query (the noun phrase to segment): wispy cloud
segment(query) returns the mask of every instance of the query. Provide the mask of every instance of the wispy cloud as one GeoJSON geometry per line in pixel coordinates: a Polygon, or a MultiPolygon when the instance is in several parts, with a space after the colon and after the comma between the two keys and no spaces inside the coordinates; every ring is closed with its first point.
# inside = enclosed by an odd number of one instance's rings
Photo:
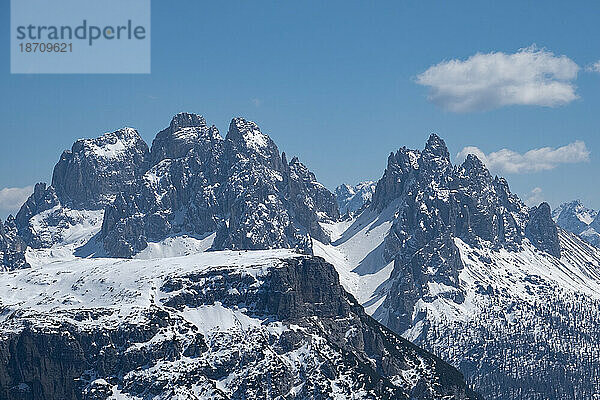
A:
{"type": "Polygon", "coordinates": [[[16,213],[22,205],[33,192],[33,186],[26,186],[28,187],[18,188],[15,187],[11,188],[4,188],[0,190],[0,215],[7,215],[11,213],[16,213]]]}
{"type": "Polygon", "coordinates": [[[554,169],[560,164],[588,162],[590,153],[583,141],[576,141],[567,145],[558,148],[544,147],[530,150],[522,154],[506,148],[498,151],[487,154],[477,147],[473,146],[468,146],[464,148],[457,154],[457,158],[460,162],[465,159],[468,154],[474,154],[492,171],[500,173],[528,173],[554,169]]]}
{"type": "Polygon", "coordinates": [[[587,72],[593,72],[600,73],[600,60],[596,62],[587,66],[586,69],[587,72]]]}
{"type": "Polygon", "coordinates": [[[252,98],[251,101],[255,107],[260,107],[262,104],[262,100],[258,98],[252,98]]]}
{"type": "Polygon", "coordinates": [[[551,52],[534,45],[512,54],[497,52],[484,54],[478,53],[465,60],[456,59],[442,62],[431,67],[416,77],[416,83],[430,88],[428,99],[432,102],[448,111],[459,112],[484,111],[510,105],[534,105],[551,107],[564,105],[578,98],[575,86],[572,81],[576,79],[579,67],[575,62],[566,56],[556,56],[551,52]]]}
{"type": "Polygon", "coordinates": [[[539,205],[544,199],[543,195],[543,191],[540,187],[536,187],[530,191],[525,197],[524,201],[526,205],[531,206],[530,207],[539,205]]]}

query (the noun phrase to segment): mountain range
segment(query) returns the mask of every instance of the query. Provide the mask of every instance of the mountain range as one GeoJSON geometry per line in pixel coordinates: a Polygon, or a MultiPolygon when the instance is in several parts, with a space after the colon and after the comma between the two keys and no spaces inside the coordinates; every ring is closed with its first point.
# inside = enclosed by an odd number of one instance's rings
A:
{"type": "Polygon", "coordinates": [[[422,150],[402,148],[390,154],[379,181],[339,186],[333,194],[318,181],[313,173],[295,157],[290,160],[254,122],[233,118],[225,138],[200,115],[179,113],[148,147],[134,129],[126,128],[91,139],[78,140],[57,162],[50,185],[40,183],[15,217],[0,225],[1,296],[4,369],[0,371],[0,385],[6,398],[211,398],[348,398],[478,398],[470,387],[487,399],[588,399],[600,391],[600,249],[582,239],[597,214],[574,204],[552,212],[546,202],[530,209],[512,192],[506,180],[492,175],[477,157],[470,154],[461,165],[453,165],[444,140],[432,133],[422,150]]]}
{"type": "Polygon", "coordinates": [[[585,207],[578,199],[570,202],[562,204],[552,212],[552,216],[557,225],[566,230],[580,236],[581,238],[597,247],[600,246],[600,219],[598,219],[598,211],[585,207]]]}

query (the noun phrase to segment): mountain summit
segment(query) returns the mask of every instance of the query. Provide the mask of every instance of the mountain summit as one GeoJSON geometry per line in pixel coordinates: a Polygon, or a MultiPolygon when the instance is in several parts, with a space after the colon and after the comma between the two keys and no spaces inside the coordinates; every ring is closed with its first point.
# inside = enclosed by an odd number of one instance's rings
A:
{"type": "MultiPolygon", "coordinates": [[[[132,348],[105,362],[134,359],[154,367],[138,372],[136,361],[111,372],[123,380],[86,381],[86,390],[122,390],[142,395],[134,381],[164,382],[163,369],[199,356],[188,366],[194,374],[168,375],[185,381],[202,379],[209,394],[258,397],[269,384],[249,387],[254,371],[270,370],[270,382],[301,399],[316,393],[348,393],[366,387],[365,397],[434,398],[441,393],[457,399],[472,396],[454,369],[400,340],[398,334],[462,369],[469,383],[489,399],[522,399],[591,397],[600,390],[596,377],[600,372],[600,250],[557,225],[546,202],[530,209],[510,190],[506,179],[492,175],[478,157],[469,154],[461,165],[453,165],[445,142],[433,133],[421,151],[401,148],[391,154],[380,180],[355,188],[343,185],[333,196],[297,157],[289,158],[255,122],[234,117],[224,138],[199,115],[180,113],[156,137],[149,150],[135,130],[127,128],[92,139],[79,140],[58,161],[51,185],[39,184],[15,218],[0,226],[0,260],[7,271],[0,280],[8,294],[15,286],[46,288],[47,296],[30,303],[20,297],[8,306],[37,320],[56,294],[67,307],[54,332],[69,331],[82,347],[107,330],[98,324],[82,334],[83,326],[71,321],[88,321],[89,307],[113,322],[112,303],[96,309],[94,303],[111,297],[129,299],[135,285],[142,285],[139,296],[150,296],[140,310],[144,323],[169,318],[173,332],[189,332],[172,336],[162,331],[138,332],[139,326],[119,319],[115,338],[144,336],[141,343],[125,342],[132,348]],[[229,350],[231,342],[248,363],[224,366],[236,384],[201,367],[229,350]],[[118,281],[111,280],[111,267],[132,272],[118,281]],[[255,354],[267,357],[267,353],[286,361],[252,361],[255,354]],[[186,330],[190,323],[205,333],[199,338],[186,330]],[[250,347],[243,347],[243,337],[254,327],[250,347]],[[301,360],[301,366],[282,370],[276,366],[301,360]],[[430,367],[413,369],[420,358],[430,367]],[[139,348],[150,349],[149,358],[141,357],[139,348]],[[387,329],[363,314],[361,306],[387,329]],[[211,330],[224,324],[227,335],[211,330]],[[249,261],[260,263],[243,273],[249,261]],[[95,275],[87,286],[86,270],[95,275]],[[337,361],[323,364],[328,354],[337,361]],[[443,382],[439,393],[432,382],[443,382]],[[342,376],[349,376],[349,383],[341,385],[342,376]],[[182,256],[191,257],[186,268],[182,256]],[[341,219],[338,201],[345,213],[341,219]]],[[[553,214],[560,221],[590,220],[578,204],[553,214]]],[[[105,377],[103,351],[93,373],[105,377]]],[[[27,325],[19,316],[6,324],[27,325]]],[[[9,351],[4,358],[23,356],[9,351]]]]}
{"type": "MultiPolygon", "coordinates": [[[[476,400],[481,398],[468,388],[460,372],[436,356],[416,346],[374,320],[342,286],[335,266],[313,255],[313,243],[327,247],[331,242],[330,228],[341,222],[337,200],[296,156],[289,159],[254,122],[234,117],[225,138],[200,115],[180,113],[157,135],[149,149],[134,129],[126,128],[91,139],[79,140],[59,158],[50,187],[40,182],[17,216],[0,225],[0,262],[6,271],[0,272],[0,298],[6,318],[0,320],[0,355],[5,362],[0,365],[0,397],[26,399],[165,399],[169,398],[260,399],[280,398],[432,399],[476,400]]],[[[442,149],[432,143],[432,154],[442,149]]],[[[368,200],[359,209],[368,210],[368,200]]]]}
{"type": "Polygon", "coordinates": [[[36,248],[50,246],[59,241],[63,228],[77,224],[82,214],[97,210],[103,212],[101,229],[83,251],[120,257],[131,257],[145,249],[149,242],[159,242],[173,235],[213,236],[212,249],[248,249],[297,248],[310,253],[310,236],[327,243],[328,238],[319,223],[338,220],[339,214],[335,198],[296,157],[289,164],[275,144],[255,123],[241,118],[233,119],[224,140],[215,127],[207,125],[203,116],[181,112],[174,116],[168,127],[158,133],[149,149],[135,130],[128,128],[105,134],[97,139],[78,140],[70,150],[64,152],[54,170],[52,186],[40,184],[17,217],[19,232],[29,246],[36,248]],[[34,227],[36,223],[54,227],[54,239],[34,227]],[[52,208],[52,218],[39,214],[52,208]]]}
{"type": "Polygon", "coordinates": [[[334,263],[346,289],[353,294],[372,316],[396,332],[444,358],[465,372],[468,381],[486,398],[501,399],[575,398],[572,393],[590,397],[600,389],[593,376],[600,372],[600,365],[592,355],[599,352],[600,251],[557,226],[552,219],[549,204],[543,203],[530,209],[511,191],[505,179],[492,175],[477,156],[469,154],[461,165],[452,165],[445,142],[434,133],[428,139],[423,150],[400,149],[390,154],[386,168],[378,182],[370,204],[351,220],[328,226],[333,238],[330,244],[314,242],[315,253],[334,263]],[[589,355],[580,354],[582,343],[589,355]]]}

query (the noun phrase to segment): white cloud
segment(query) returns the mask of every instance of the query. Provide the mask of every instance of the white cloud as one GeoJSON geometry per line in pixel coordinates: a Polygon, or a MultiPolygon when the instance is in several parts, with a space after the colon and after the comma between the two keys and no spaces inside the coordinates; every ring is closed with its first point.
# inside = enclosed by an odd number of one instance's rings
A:
{"type": "Polygon", "coordinates": [[[530,207],[539,205],[544,199],[543,196],[543,191],[540,187],[536,187],[530,191],[526,197],[524,201],[526,205],[530,206],[530,207]]]}
{"type": "Polygon", "coordinates": [[[430,87],[428,99],[436,105],[453,112],[483,111],[509,105],[533,105],[553,107],[566,104],[578,98],[575,92],[576,88],[572,81],[576,79],[579,67],[574,61],[563,55],[559,57],[544,49],[539,49],[534,45],[512,54],[496,52],[486,54],[478,53],[463,61],[456,59],[439,63],[417,76],[416,83],[430,87]]]}
{"type": "Polygon", "coordinates": [[[583,141],[576,141],[567,145],[558,148],[544,147],[530,150],[523,154],[505,148],[498,151],[486,154],[477,147],[472,146],[468,146],[462,149],[457,155],[457,160],[460,162],[465,159],[468,154],[474,154],[492,171],[500,173],[527,173],[554,169],[560,164],[585,162],[589,161],[590,152],[583,141]]]}
{"type": "Polygon", "coordinates": [[[11,213],[16,213],[22,205],[33,192],[33,186],[29,186],[21,188],[4,188],[0,190],[0,215],[7,215],[11,213]]]}
{"type": "Polygon", "coordinates": [[[258,98],[252,98],[251,101],[255,107],[260,107],[262,104],[262,100],[258,98]]]}
{"type": "Polygon", "coordinates": [[[586,69],[587,72],[595,72],[600,73],[600,60],[596,62],[587,66],[586,69]]]}

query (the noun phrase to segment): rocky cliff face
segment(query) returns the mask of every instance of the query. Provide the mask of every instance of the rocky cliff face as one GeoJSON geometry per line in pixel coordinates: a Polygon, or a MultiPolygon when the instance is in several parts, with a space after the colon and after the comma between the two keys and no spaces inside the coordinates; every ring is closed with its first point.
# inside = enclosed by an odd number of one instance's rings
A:
{"type": "Polygon", "coordinates": [[[318,222],[338,219],[339,214],[333,195],[315,180],[315,176],[295,157],[289,164],[269,136],[261,132],[255,123],[237,117],[232,121],[225,139],[220,138],[215,127],[208,128],[202,117],[185,114],[176,116],[169,127],[158,135],[152,146],[151,157],[155,163],[139,182],[140,193],[125,193],[113,204],[107,207],[101,234],[105,249],[112,255],[128,257],[143,249],[147,242],[164,239],[168,235],[181,233],[204,234],[216,232],[213,249],[245,249],[298,248],[310,252],[309,235],[328,240],[318,222]]]}
{"type": "Polygon", "coordinates": [[[16,399],[106,399],[110,397],[160,399],[175,398],[227,399],[314,398],[475,399],[480,398],[467,388],[460,373],[436,357],[418,348],[387,329],[365,314],[361,306],[341,288],[334,268],[321,259],[279,252],[220,252],[184,258],[160,260],[158,265],[136,261],[117,261],[93,260],[56,266],[33,276],[30,271],[12,277],[12,282],[0,282],[0,292],[4,293],[14,284],[33,285],[31,294],[20,293],[11,303],[2,296],[3,307],[13,314],[1,322],[0,359],[0,397],[16,399]],[[66,276],[64,285],[43,285],[59,276],[66,276]],[[79,296],[79,304],[64,301],[79,296]],[[99,281],[104,282],[100,289],[94,283],[99,281]]]}
{"type": "Polygon", "coordinates": [[[525,235],[535,247],[544,251],[560,259],[561,251],[558,236],[558,230],[551,216],[551,210],[549,204],[544,202],[537,207],[534,207],[530,212],[530,217],[525,229],[525,235]]]}
{"type": "Polygon", "coordinates": [[[539,249],[560,258],[560,249],[556,227],[551,219],[548,204],[543,204],[531,212],[516,196],[511,193],[505,180],[491,175],[481,161],[475,155],[469,155],[461,165],[452,166],[444,141],[436,135],[431,135],[423,151],[410,150],[403,148],[388,158],[388,166],[376,188],[371,208],[378,213],[395,202],[399,206],[391,228],[384,241],[384,258],[395,263],[390,279],[393,283],[384,305],[387,315],[387,325],[398,332],[404,332],[413,322],[414,306],[417,300],[427,295],[431,282],[457,288],[453,295],[459,304],[464,296],[458,287],[458,273],[463,267],[453,238],[458,238],[473,246],[479,246],[485,242],[496,248],[516,249],[526,236],[539,249]]]}
{"type": "Polygon", "coordinates": [[[594,219],[586,229],[582,231],[579,235],[581,237],[589,243],[597,247],[600,247],[600,219],[597,214],[594,219]]]}
{"type": "Polygon", "coordinates": [[[19,237],[15,221],[13,217],[9,216],[4,225],[0,219],[0,270],[11,270],[25,268],[29,266],[25,258],[26,243],[19,237]]]}
{"type": "Polygon", "coordinates": [[[216,232],[213,249],[243,249],[298,248],[310,253],[309,235],[327,243],[328,239],[319,222],[338,220],[340,214],[334,197],[296,157],[288,162],[268,135],[264,134],[254,122],[238,118],[232,121],[224,140],[215,126],[208,126],[203,117],[195,114],[181,113],[174,117],[167,128],[158,133],[149,150],[135,130],[127,128],[97,138],[77,141],[70,151],[64,152],[54,171],[52,185],[38,184],[34,193],[17,215],[17,224],[20,234],[29,246],[36,248],[50,247],[64,239],[65,231],[78,224],[92,225],[98,217],[89,211],[103,210],[102,224],[93,240],[102,246],[106,254],[117,257],[131,257],[145,248],[149,242],[157,242],[174,235],[206,235],[216,232]]]}
{"type": "Polygon", "coordinates": [[[132,186],[145,170],[148,156],[148,147],[136,130],[129,128],[124,128],[117,131],[106,133],[97,139],[82,139],[75,142],[70,150],[64,151],[54,169],[52,180],[52,186],[63,205],[73,208],[93,210],[102,208],[114,200],[115,194],[132,190],[132,186]]]}
{"type": "Polygon", "coordinates": [[[422,150],[401,149],[389,156],[387,168],[377,184],[372,203],[355,217],[330,227],[336,239],[329,245],[315,244],[315,253],[333,262],[343,278],[344,287],[357,297],[371,315],[388,327],[419,345],[441,356],[464,372],[469,382],[486,398],[500,400],[575,399],[591,397],[600,389],[600,384],[593,378],[600,370],[600,363],[595,361],[600,351],[598,331],[600,291],[600,251],[555,225],[546,202],[530,209],[510,190],[505,179],[492,176],[480,160],[471,154],[460,165],[452,165],[446,146],[438,136],[432,135],[422,150]]]}
{"type": "Polygon", "coordinates": [[[43,232],[38,232],[30,222],[33,217],[46,211],[52,209],[60,204],[59,200],[53,187],[47,187],[45,183],[39,183],[35,185],[34,192],[23,205],[17,214],[16,219],[16,223],[19,234],[30,247],[37,248],[44,246],[43,232]]]}

